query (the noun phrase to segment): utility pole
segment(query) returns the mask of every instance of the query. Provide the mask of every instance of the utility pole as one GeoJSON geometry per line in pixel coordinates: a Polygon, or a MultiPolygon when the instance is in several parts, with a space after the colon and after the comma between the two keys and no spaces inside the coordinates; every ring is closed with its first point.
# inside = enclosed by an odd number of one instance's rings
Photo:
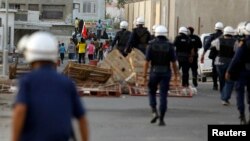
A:
{"type": "Polygon", "coordinates": [[[4,76],[7,75],[8,61],[8,0],[5,0],[6,16],[5,31],[4,38],[5,36],[4,40],[5,38],[4,42],[3,55],[3,74],[4,76]]]}

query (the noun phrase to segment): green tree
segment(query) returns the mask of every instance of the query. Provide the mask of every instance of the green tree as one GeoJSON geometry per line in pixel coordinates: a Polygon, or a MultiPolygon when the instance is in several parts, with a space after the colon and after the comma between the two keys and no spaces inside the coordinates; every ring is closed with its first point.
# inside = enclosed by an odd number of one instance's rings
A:
{"type": "MultiPolygon", "coordinates": [[[[124,8],[124,6],[128,0],[117,0],[117,7],[120,8],[124,8]]],[[[106,3],[112,3],[114,1],[112,0],[106,0],[106,3]]]]}

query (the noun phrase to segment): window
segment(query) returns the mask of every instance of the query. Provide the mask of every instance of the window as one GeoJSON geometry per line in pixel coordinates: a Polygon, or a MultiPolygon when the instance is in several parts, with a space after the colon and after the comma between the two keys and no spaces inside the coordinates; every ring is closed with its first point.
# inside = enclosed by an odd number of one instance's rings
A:
{"type": "Polygon", "coordinates": [[[96,13],[96,3],[94,2],[84,2],[83,5],[83,13],[96,13]]]}
{"type": "Polygon", "coordinates": [[[63,5],[42,5],[42,19],[63,19],[63,13],[65,6],[63,5]]]}
{"type": "Polygon", "coordinates": [[[39,5],[37,4],[29,4],[28,9],[29,10],[35,11],[39,11],[39,5]]]}
{"type": "Polygon", "coordinates": [[[78,11],[79,13],[80,11],[80,4],[78,3],[74,3],[73,5],[73,9],[78,11]]]}
{"type": "Polygon", "coordinates": [[[9,9],[25,9],[26,8],[25,4],[9,4],[9,9]]]}

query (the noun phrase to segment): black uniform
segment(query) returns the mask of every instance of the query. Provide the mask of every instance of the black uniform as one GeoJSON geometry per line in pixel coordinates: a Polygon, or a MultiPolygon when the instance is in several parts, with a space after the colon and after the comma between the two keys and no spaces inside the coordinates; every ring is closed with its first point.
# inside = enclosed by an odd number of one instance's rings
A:
{"type": "Polygon", "coordinates": [[[116,47],[120,52],[123,56],[126,56],[125,49],[128,42],[129,38],[131,34],[131,32],[126,30],[127,29],[122,29],[122,30],[117,32],[115,37],[111,45],[112,46],[112,50],[116,43],[117,43],[116,47]]]}
{"type": "MultiPolygon", "coordinates": [[[[245,114],[245,87],[247,87],[247,96],[246,96],[248,104],[248,109],[250,113],[250,54],[250,36],[247,36],[245,40],[241,41],[237,50],[231,62],[227,71],[231,76],[236,72],[240,71],[239,75],[239,77],[237,80],[236,84],[237,100],[237,106],[240,113],[241,124],[245,124],[246,123],[245,114]],[[243,67],[239,67],[239,65],[240,63],[243,67]]],[[[249,119],[248,124],[250,124],[250,116],[249,119]]]]}
{"type": "MultiPolygon", "coordinates": [[[[210,50],[211,44],[211,42],[217,38],[221,36],[222,36],[223,32],[221,30],[217,30],[215,33],[211,34],[204,47],[204,49],[205,53],[209,48],[210,50]]],[[[212,59],[212,64],[213,70],[212,68],[213,86],[216,91],[218,89],[218,85],[217,80],[218,80],[218,76],[215,64],[214,65],[215,59],[212,59]]]]}
{"type": "Polygon", "coordinates": [[[149,97],[150,105],[152,109],[153,113],[157,114],[156,118],[151,121],[151,123],[155,123],[158,116],[157,111],[156,93],[158,85],[160,86],[160,104],[159,108],[160,112],[160,122],[159,126],[164,124],[164,119],[165,113],[167,109],[167,95],[169,88],[169,84],[171,76],[170,62],[175,62],[176,60],[176,55],[174,50],[174,46],[163,36],[159,36],[154,40],[150,41],[146,54],[146,60],[151,63],[150,76],[148,85],[149,91],[149,97]]]}
{"type": "Polygon", "coordinates": [[[182,33],[180,33],[175,39],[174,44],[176,48],[176,51],[179,65],[179,69],[182,69],[182,86],[187,87],[189,86],[189,66],[189,58],[191,54],[192,47],[190,43],[190,41],[188,36],[182,33]]]}
{"type": "Polygon", "coordinates": [[[131,51],[132,47],[136,48],[143,52],[145,55],[147,45],[151,38],[150,32],[146,29],[148,28],[142,27],[136,27],[138,28],[134,28],[131,35],[128,43],[126,49],[127,47],[127,53],[129,53],[131,51]]]}
{"type": "Polygon", "coordinates": [[[200,37],[196,35],[192,34],[189,36],[190,38],[191,47],[194,49],[194,53],[193,60],[190,64],[190,67],[192,71],[193,79],[193,84],[196,88],[198,86],[197,82],[197,78],[198,72],[197,73],[198,65],[198,49],[202,47],[202,43],[200,37]]]}

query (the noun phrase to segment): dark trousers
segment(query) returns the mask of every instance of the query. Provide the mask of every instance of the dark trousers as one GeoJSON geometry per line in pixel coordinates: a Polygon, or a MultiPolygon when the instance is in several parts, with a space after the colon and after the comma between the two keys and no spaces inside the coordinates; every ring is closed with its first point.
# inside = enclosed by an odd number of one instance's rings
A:
{"type": "Polygon", "coordinates": [[[218,79],[217,68],[216,70],[216,65],[214,64],[215,60],[212,60],[212,65],[213,69],[212,67],[212,73],[213,85],[214,87],[218,87],[218,82],[217,84],[218,79]]]}
{"type": "Polygon", "coordinates": [[[94,59],[94,55],[92,54],[88,54],[88,58],[89,60],[93,60],[94,59]]]}
{"type": "Polygon", "coordinates": [[[103,60],[103,51],[99,51],[98,55],[99,53],[98,60],[103,60]]]}
{"type": "Polygon", "coordinates": [[[245,114],[245,87],[247,87],[247,99],[249,111],[250,113],[250,71],[244,71],[240,73],[240,76],[236,83],[237,100],[237,106],[240,113],[241,114],[245,114]]]}
{"type": "Polygon", "coordinates": [[[229,65],[229,63],[225,63],[227,64],[219,65],[215,66],[217,67],[217,72],[219,77],[220,87],[221,96],[221,100],[228,101],[231,97],[232,92],[234,87],[234,81],[229,80],[225,80],[225,74],[229,65]]]}
{"type": "Polygon", "coordinates": [[[79,54],[78,62],[81,63],[82,59],[84,64],[85,62],[85,53],[79,53],[79,54]]]}
{"type": "Polygon", "coordinates": [[[75,59],[75,53],[69,53],[68,56],[69,54],[69,59],[75,59]]]}
{"type": "Polygon", "coordinates": [[[60,58],[62,63],[63,63],[64,57],[64,53],[60,53],[60,58]]]}
{"type": "Polygon", "coordinates": [[[179,69],[183,70],[182,71],[182,86],[184,87],[188,87],[189,85],[189,68],[190,66],[188,60],[186,61],[179,60],[178,63],[179,61],[179,69]]]}
{"type": "Polygon", "coordinates": [[[198,85],[197,81],[198,71],[198,56],[196,56],[193,58],[193,62],[191,64],[190,62],[190,67],[192,72],[193,82],[194,86],[197,86],[198,85]]]}
{"type": "Polygon", "coordinates": [[[152,109],[156,109],[157,104],[156,95],[158,84],[160,87],[160,103],[159,107],[160,113],[160,118],[164,118],[166,110],[167,110],[167,98],[169,87],[170,80],[171,76],[171,71],[164,73],[155,73],[151,72],[150,75],[148,86],[149,94],[149,99],[150,105],[152,109]]]}

